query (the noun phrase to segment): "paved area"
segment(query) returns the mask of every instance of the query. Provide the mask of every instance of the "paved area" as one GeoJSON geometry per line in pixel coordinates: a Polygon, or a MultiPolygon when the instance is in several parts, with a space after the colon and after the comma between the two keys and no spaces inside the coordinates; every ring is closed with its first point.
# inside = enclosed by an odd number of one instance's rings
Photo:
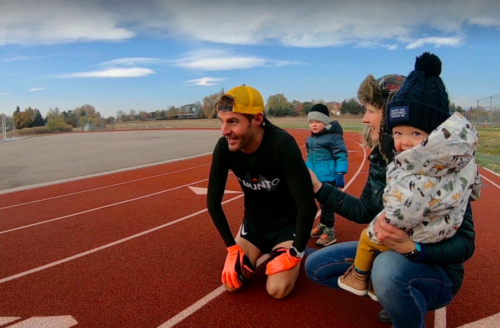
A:
{"type": "Polygon", "coordinates": [[[97,173],[155,163],[211,152],[216,142],[221,135],[219,130],[187,130],[145,131],[133,131],[99,132],[53,135],[24,139],[0,143],[0,191],[57,180],[79,177],[97,173]]]}

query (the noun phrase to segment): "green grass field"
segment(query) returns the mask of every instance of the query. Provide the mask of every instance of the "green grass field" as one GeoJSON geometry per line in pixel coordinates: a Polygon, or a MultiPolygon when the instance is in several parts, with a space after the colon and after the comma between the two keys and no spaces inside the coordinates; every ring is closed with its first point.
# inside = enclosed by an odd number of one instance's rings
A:
{"type": "Polygon", "coordinates": [[[500,129],[488,128],[478,128],[479,138],[479,148],[476,154],[476,160],[478,164],[482,166],[490,169],[500,174],[500,129]]]}

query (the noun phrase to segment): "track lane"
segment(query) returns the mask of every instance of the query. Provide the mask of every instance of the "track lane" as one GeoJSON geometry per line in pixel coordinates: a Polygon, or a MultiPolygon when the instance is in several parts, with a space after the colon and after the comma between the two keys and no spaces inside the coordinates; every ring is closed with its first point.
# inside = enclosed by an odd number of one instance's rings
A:
{"type": "MultiPolygon", "coordinates": [[[[27,317],[35,315],[53,315],[55,310],[62,314],[75,313],[81,327],[111,326],[132,327],[156,327],[219,286],[218,282],[225,255],[222,242],[209,217],[207,214],[197,216],[194,229],[190,219],[142,238],[124,243],[71,262],[3,284],[0,289],[0,299],[8,299],[8,306],[2,309],[1,314],[27,317]],[[200,252],[199,245],[191,242],[204,235],[202,256],[193,261],[191,256],[200,252]],[[200,284],[192,284],[190,273],[203,271],[203,280],[195,278],[200,284]],[[178,272],[176,268],[184,264],[189,270],[178,272]],[[163,237],[151,238],[157,233],[163,237]],[[151,276],[144,272],[150,268],[151,276]],[[190,238],[193,232],[196,238],[190,238]]],[[[257,323],[261,326],[279,326],[285,323],[292,327],[305,326],[320,326],[325,323],[324,318],[316,313],[330,313],[332,317],[340,319],[328,323],[348,327],[358,323],[362,326],[377,326],[376,313],[381,307],[374,302],[357,297],[344,297],[345,293],[329,290],[309,282],[302,271],[297,287],[289,301],[278,302],[270,298],[265,291],[265,277],[262,273],[251,280],[255,288],[236,295],[225,293],[192,316],[180,323],[179,328],[192,322],[192,326],[219,324],[222,328],[232,323],[245,327],[248,317],[240,318],[240,311],[260,318],[257,323]],[[348,317],[361,306],[365,313],[359,318],[348,317]],[[288,309],[297,314],[290,317],[288,309]]],[[[498,203],[499,192],[485,181],[486,186],[483,190],[483,200],[473,204],[477,235],[476,255],[466,264],[466,276],[463,288],[448,309],[448,326],[456,327],[498,312],[498,306],[490,297],[499,294],[497,289],[490,289],[491,284],[500,286],[498,279],[487,270],[497,270],[499,254],[495,247],[496,233],[499,229],[495,216],[499,209],[490,205],[498,203]],[[482,278],[486,276],[494,278],[485,290],[482,278]],[[469,286],[472,279],[476,280],[473,286],[469,286]]],[[[337,219],[336,228],[339,234],[339,242],[358,239],[362,227],[342,219],[337,219]]],[[[242,210],[242,200],[225,205],[232,230],[236,232],[241,222],[242,210]]],[[[361,175],[357,183],[350,187],[349,193],[355,194],[355,189],[360,193],[366,179],[361,175]]],[[[482,171],[482,175],[498,185],[498,177],[482,171]]],[[[428,327],[433,327],[432,313],[427,317],[428,327]]]]}
{"type": "Polygon", "coordinates": [[[175,190],[180,186],[201,181],[206,181],[209,170],[208,165],[189,171],[189,174],[182,174],[158,177],[152,181],[142,180],[134,183],[129,186],[120,185],[88,193],[83,197],[59,198],[44,202],[43,207],[41,203],[34,203],[19,207],[2,210],[3,217],[0,221],[0,232],[14,228],[47,221],[56,218],[71,215],[82,212],[95,210],[99,208],[109,206],[115,204],[119,206],[121,202],[133,201],[136,199],[154,197],[175,190]]]}
{"type": "MultiPolygon", "coordinates": [[[[73,212],[67,217],[61,217],[49,218],[50,222],[13,231],[0,230],[0,240],[6,249],[11,250],[2,254],[3,260],[11,265],[0,267],[0,274],[7,276],[19,271],[25,271],[32,267],[37,267],[72,255],[143,231],[176,219],[181,216],[189,214],[204,207],[206,202],[204,196],[202,201],[196,204],[191,204],[194,194],[186,188],[181,189],[127,203],[118,204],[116,207],[94,208],[85,213],[73,212]],[[189,206],[179,207],[178,204],[190,204],[189,206]],[[164,211],[165,207],[171,210],[164,211]]],[[[193,178],[193,169],[177,176],[168,178],[179,183],[193,178]]],[[[235,178],[229,178],[228,188],[234,190],[241,190],[235,178]]],[[[206,172],[197,172],[196,178],[208,176],[208,166],[194,170],[206,172]]],[[[62,209],[68,204],[57,206],[45,207],[39,210],[44,216],[43,210],[48,211],[62,209]]],[[[102,196],[109,200],[118,196],[113,193],[107,193],[102,196]]],[[[20,220],[8,220],[9,224],[14,222],[18,228],[22,228],[20,220]]],[[[116,186],[122,189],[130,189],[131,185],[116,186]]],[[[87,200],[75,198],[77,205],[87,200]]],[[[119,175],[127,181],[132,180],[120,173],[119,175]]],[[[206,181],[195,185],[206,187],[206,181]]],[[[136,170],[131,172],[134,176],[141,173],[136,170]]],[[[26,208],[32,207],[36,204],[29,204],[26,208]]],[[[160,181],[159,185],[163,187],[164,183],[160,181]]],[[[59,199],[48,202],[62,201],[59,199]]],[[[44,223],[39,221],[33,220],[38,223],[44,223]]]]}
{"type": "MultiPolygon", "coordinates": [[[[229,217],[231,217],[230,222],[232,226],[234,232],[236,232],[241,222],[242,212],[242,203],[235,205],[233,209],[226,209],[229,217]]],[[[220,247],[221,244],[220,237],[213,227],[211,221],[207,215],[208,223],[201,225],[202,229],[200,232],[202,232],[206,229],[207,225],[212,228],[215,233],[216,238],[215,239],[219,242],[215,243],[210,238],[209,243],[213,243],[215,247],[220,247]]],[[[16,283],[25,279],[31,280],[32,279],[39,280],[34,278],[40,274],[45,274],[47,273],[38,272],[38,273],[11,281],[5,283],[4,286],[10,285],[16,283]]],[[[171,248],[178,249],[178,243],[174,243],[175,239],[185,235],[181,232],[175,232],[172,234],[173,238],[167,238],[167,240],[172,241],[171,248]]],[[[225,252],[222,246],[222,258],[209,262],[216,262],[219,267],[222,262],[225,256],[225,252]]],[[[220,277],[218,277],[220,273],[220,267],[215,270],[210,270],[216,272],[217,279],[212,280],[215,282],[216,286],[220,284],[218,281],[220,277]]],[[[156,251],[159,242],[155,242],[151,245],[153,245],[156,251]]],[[[95,263],[100,263],[101,261],[105,261],[110,258],[108,256],[104,256],[104,259],[95,263]]],[[[54,268],[50,268],[44,272],[53,272],[54,268]]],[[[235,179],[233,180],[234,186],[238,186],[235,179]]],[[[202,196],[197,196],[202,198],[204,203],[206,197],[202,196]]],[[[197,252],[193,251],[194,252],[187,252],[187,254],[194,254],[197,252]]],[[[79,260],[75,260],[75,261],[67,265],[71,265],[76,262],[79,260]]],[[[83,270],[89,271],[89,267],[86,267],[83,270]]],[[[181,245],[181,249],[187,249],[187,247],[182,247],[181,245]]],[[[118,258],[123,257],[123,255],[117,256],[118,258]]],[[[77,276],[80,276],[76,273],[73,273],[77,276]]],[[[17,299],[17,297],[13,297],[12,299],[17,299]]],[[[31,302],[26,302],[27,305],[31,302]]],[[[60,266],[64,267],[66,264],[60,266]]],[[[174,202],[179,203],[177,200],[174,202]]],[[[231,185],[227,186],[231,188],[231,185]]],[[[86,275],[83,272],[82,275],[86,275]]],[[[118,310],[117,313],[121,313],[118,310]]],[[[92,254],[88,257],[93,256],[92,254]]],[[[119,245],[115,247],[120,247],[119,245]]],[[[147,252],[148,254],[151,252],[147,252]]],[[[176,301],[177,303],[177,296],[176,301]]],[[[195,262],[198,263],[198,261],[195,262]]],[[[65,291],[68,292],[68,290],[65,291]]],[[[54,269],[57,270],[59,269],[54,269]]]]}
{"type": "Polygon", "coordinates": [[[89,178],[36,188],[4,194],[0,194],[0,208],[23,203],[39,200],[45,198],[55,197],[88,190],[105,187],[111,185],[128,181],[131,179],[138,179],[145,178],[178,170],[182,170],[191,168],[195,166],[204,165],[210,165],[211,155],[206,156],[202,156],[180,161],[175,161],[168,163],[155,165],[142,168],[137,168],[116,173],[101,175],[101,176],[89,178]]]}
{"type": "MultiPolygon", "coordinates": [[[[143,199],[113,207],[109,207],[88,213],[67,218],[62,220],[14,231],[0,235],[0,241],[3,249],[8,250],[0,254],[1,261],[10,265],[0,266],[0,277],[5,277],[53,262],[119,240],[168,223],[196,212],[206,209],[206,197],[196,195],[185,186],[174,191],[153,197],[143,199]],[[175,206],[178,204],[189,204],[189,206],[175,206]]],[[[227,186],[233,190],[239,190],[239,185],[233,176],[227,186]]],[[[224,201],[239,195],[229,194],[224,196],[224,201]]],[[[195,185],[199,187],[207,187],[207,181],[195,185]]]]}

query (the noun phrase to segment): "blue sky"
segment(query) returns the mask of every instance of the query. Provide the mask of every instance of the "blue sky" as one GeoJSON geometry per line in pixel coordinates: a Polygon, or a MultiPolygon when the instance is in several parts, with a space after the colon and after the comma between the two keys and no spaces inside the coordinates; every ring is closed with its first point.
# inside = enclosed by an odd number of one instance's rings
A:
{"type": "MultiPolygon", "coordinates": [[[[390,73],[407,74],[413,69],[415,57],[427,51],[437,54],[443,62],[442,76],[452,101],[464,107],[475,106],[477,99],[500,94],[500,0],[452,1],[354,0],[348,1],[232,1],[192,0],[174,1],[146,0],[140,1],[0,0],[0,112],[11,114],[16,107],[37,107],[44,115],[49,108],[73,109],[84,104],[92,104],[104,116],[115,115],[118,110],[152,111],[199,101],[206,95],[244,83],[260,90],[265,99],[270,95],[282,93],[290,100],[308,101],[312,100],[339,101],[356,96],[357,87],[369,72],[376,77],[390,73]]],[[[494,98],[493,105],[500,104],[500,100],[494,98]]],[[[488,100],[480,105],[489,106],[488,100]]]]}

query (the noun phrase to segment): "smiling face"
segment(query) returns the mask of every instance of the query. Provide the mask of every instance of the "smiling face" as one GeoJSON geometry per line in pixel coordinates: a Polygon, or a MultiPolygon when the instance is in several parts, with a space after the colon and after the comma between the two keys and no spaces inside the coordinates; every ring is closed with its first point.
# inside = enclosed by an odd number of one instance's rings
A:
{"type": "Polygon", "coordinates": [[[218,111],[218,117],[221,122],[221,132],[228,142],[229,150],[234,152],[240,150],[246,153],[251,153],[259,147],[261,140],[262,132],[261,125],[263,121],[263,117],[262,113],[256,114],[249,121],[249,118],[243,114],[223,111],[218,111]]]}
{"type": "Polygon", "coordinates": [[[316,120],[311,120],[309,121],[309,125],[311,132],[312,132],[316,134],[322,131],[326,126],[324,123],[316,120]]]}
{"type": "Polygon", "coordinates": [[[393,128],[394,144],[397,152],[401,152],[415,147],[424,141],[429,135],[428,133],[419,129],[409,126],[397,126],[393,128]]]}
{"type": "Polygon", "coordinates": [[[370,104],[365,104],[366,111],[362,121],[370,128],[371,139],[374,143],[379,141],[380,129],[381,122],[382,120],[383,110],[376,107],[370,104]]]}

